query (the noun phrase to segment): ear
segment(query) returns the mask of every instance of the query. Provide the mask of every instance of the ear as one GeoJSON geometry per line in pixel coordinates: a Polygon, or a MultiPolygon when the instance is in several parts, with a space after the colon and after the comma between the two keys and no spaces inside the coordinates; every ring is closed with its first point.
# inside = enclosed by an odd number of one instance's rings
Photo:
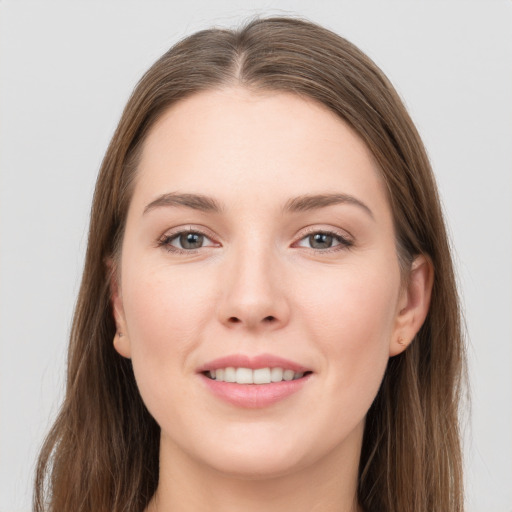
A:
{"type": "Polygon", "coordinates": [[[398,354],[404,351],[411,342],[425,321],[429,309],[433,282],[434,272],[433,266],[430,260],[423,255],[419,255],[414,260],[406,283],[401,292],[398,304],[394,330],[392,338],[390,342],[390,357],[398,354]]]}
{"type": "Polygon", "coordinates": [[[131,348],[129,338],[127,331],[120,282],[120,278],[117,265],[112,259],[108,259],[107,265],[109,269],[110,279],[110,295],[112,310],[116,326],[116,333],[113,342],[115,350],[124,357],[129,358],[131,357],[131,348]]]}

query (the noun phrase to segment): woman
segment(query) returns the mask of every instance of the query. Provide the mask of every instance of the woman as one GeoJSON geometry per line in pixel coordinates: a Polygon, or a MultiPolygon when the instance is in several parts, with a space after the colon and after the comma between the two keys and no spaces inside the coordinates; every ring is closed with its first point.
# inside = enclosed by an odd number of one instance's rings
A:
{"type": "Polygon", "coordinates": [[[86,263],[71,336],[66,397],[61,412],[43,448],[38,465],[35,510],[74,511],[258,510],[431,511],[460,511],[463,507],[458,411],[463,355],[458,301],[447,239],[433,176],[421,140],[394,89],[376,66],[352,44],[319,26],[292,18],[255,20],[239,31],[211,30],[196,33],[169,50],[142,78],[127,106],[102,164],[94,198],[86,263]]]}

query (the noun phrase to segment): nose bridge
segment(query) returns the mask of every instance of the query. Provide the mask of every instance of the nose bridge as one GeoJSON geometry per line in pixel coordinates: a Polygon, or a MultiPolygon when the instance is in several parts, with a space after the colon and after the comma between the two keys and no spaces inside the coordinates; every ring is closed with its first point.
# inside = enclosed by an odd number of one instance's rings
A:
{"type": "Polygon", "coordinates": [[[249,236],[239,243],[234,245],[229,256],[226,261],[225,276],[223,299],[220,309],[221,321],[229,326],[242,325],[248,328],[268,328],[283,325],[288,321],[289,312],[280,272],[279,258],[270,240],[258,240],[249,236]]]}

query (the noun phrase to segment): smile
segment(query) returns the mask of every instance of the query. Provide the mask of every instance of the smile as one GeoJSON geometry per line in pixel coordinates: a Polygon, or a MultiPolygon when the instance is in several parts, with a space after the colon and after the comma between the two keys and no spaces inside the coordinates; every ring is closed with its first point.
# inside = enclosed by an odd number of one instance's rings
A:
{"type": "Polygon", "coordinates": [[[311,372],[296,372],[291,369],[287,369],[279,367],[269,367],[254,369],[242,367],[227,367],[215,370],[211,370],[205,373],[207,377],[217,381],[224,382],[242,384],[252,384],[261,385],[286,381],[290,381],[299,379],[303,377],[305,373],[311,372]]]}
{"type": "Polygon", "coordinates": [[[295,362],[270,354],[262,354],[255,356],[233,354],[210,362],[198,368],[198,372],[207,388],[215,397],[236,407],[249,408],[266,408],[299,392],[306,385],[313,373],[311,369],[295,362]]]}

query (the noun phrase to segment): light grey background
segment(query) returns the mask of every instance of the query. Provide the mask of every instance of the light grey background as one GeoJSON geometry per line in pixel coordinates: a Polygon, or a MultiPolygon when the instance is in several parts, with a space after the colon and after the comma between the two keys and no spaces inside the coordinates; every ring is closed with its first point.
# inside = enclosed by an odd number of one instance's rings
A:
{"type": "Polygon", "coordinates": [[[426,143],[437,176],[454,247],[470,340],[469,353],[473,402],[471,426],[465,439],[468,512],[512,512],[512,5],[509,1],[322,1],[192,1],[68,2],[0,1],[0,244],[0,512],[29,511],[34,462],[41,442],[57,410],[63,392],[67,338],[85,250],[88,213],[95,178],[102,157],[130,91],[145,69],[176,40],[198,29],[216,25],[231,26],[254,14],[298,14],[323,24],[356,43],[382,67],[401,93],[426,143]]]}

